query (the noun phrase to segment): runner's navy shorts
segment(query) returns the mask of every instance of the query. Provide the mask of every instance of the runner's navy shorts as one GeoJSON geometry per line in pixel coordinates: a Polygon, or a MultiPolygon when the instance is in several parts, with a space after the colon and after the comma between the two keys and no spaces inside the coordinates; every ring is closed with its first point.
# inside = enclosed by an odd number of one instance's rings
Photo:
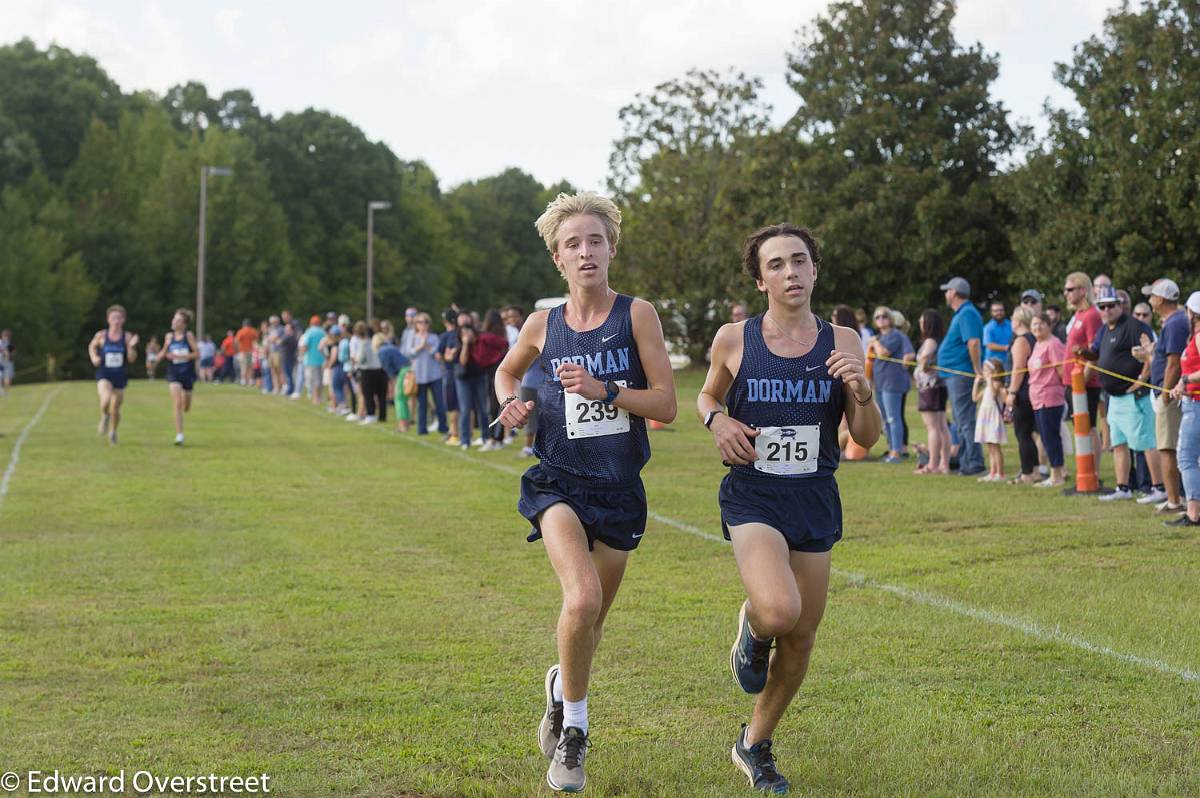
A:
{"type": "Polygon", "coordinates": [[[730,473],[722,481],[718,496],[724,538],[730,540],[729,528],[748,523],[762,523],[781,532],[791,551],[820,553],[829,551],[842,536],[842,507],[837,484],[833,474],[801,478],[759,478],[730,473]]]}
{"type": "Polygon", "coordinates": [[[563,503],[572,509],[580,520],[588,539],[589,551],[598,539],[613,550],[632,551],[640,544],[647,522],[647,503],[644,487],[640,479],[633,483],[599,483],[582,479],[540,462],[529,468],[522,477],[518,510],[533,526],[527,540],[532,543],[541,537],[541,514],[554,504],[563,503]]]}

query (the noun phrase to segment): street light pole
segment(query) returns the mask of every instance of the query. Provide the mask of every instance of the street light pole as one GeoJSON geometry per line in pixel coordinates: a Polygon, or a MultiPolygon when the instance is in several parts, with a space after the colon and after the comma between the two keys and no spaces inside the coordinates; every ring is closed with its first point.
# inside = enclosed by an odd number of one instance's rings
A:
{"type": "Polygon", "coordinates": [[[369,325],[373,320],[373,284],[374,280],[373,267],[373,216],[375,210],[386,210],[391,208],[391,203],[383,201],[369,201],[368,206],[367,235],[367,271],[366,294],[366,320],[369,325]]]}
{"type": "Polygon", "coordinates": [[[208,175],[227,176],[234,174],[231,168],[206,166],[201,166],[200,175],[200,201],[199,214],[197,288],[196,313],[196,335],[198,341],[203,339],[204,330],[205,274],[206,220],[207,188],[207,179],[208,175]]]}

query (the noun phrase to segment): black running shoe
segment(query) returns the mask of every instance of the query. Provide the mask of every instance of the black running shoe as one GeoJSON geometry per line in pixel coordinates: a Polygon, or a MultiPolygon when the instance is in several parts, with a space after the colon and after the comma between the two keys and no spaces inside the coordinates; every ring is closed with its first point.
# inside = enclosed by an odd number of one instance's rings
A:
{"type": "Polygon", "coordinates": [[[764,688],[767,681],[769,660],[773,639],[759,641],[752,636],[746,612],[747,603],[743,602],[739,615],[739,630],[730,654],[730,667],[736,682],[743,691],[750,694],[760,693],[764,688]]]}
{"type": "Polygon", "coordinates": [[[790,790],[790,782],[777,771],[772,749],[772,740],[762,740],[750,747],[745,747],[745,737],[747,726],[743,724],[732,749],[732,761],[747,777],[753,789],[774,794],[787,794],[790,790]]]}
{"type": "Polygon", "coordinates": [[[559,665],[556,663],[550,667],[545,677],[546,711],[540,723],[538,732],[540,749],[547,758],[552,758],[561,736],[564,713],[564,707],[562,702],[556,702],[553,697],[553,688],[555,680],[559,678],[559,665]]]}
{"type": "Polygon", "coordinates": [[[1190,519],[1186,513],[1182,513],[1175,519],[1163,521],[1163,525],[1169,527],[1196,527],[1200,526],[1200,521],[1194,521],[1190,519]]]}

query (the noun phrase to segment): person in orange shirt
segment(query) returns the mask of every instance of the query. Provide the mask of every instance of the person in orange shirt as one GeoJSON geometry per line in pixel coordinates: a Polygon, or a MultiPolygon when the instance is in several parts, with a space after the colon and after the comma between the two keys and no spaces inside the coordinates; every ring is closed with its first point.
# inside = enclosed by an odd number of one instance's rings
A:
{"type": "Polygon", "coordinates": [[[239,370],[238,377],[241,385],[253,385],[253,376],[252,363],[254,346],[259,337],[259,333],[250,323],[250,319],[244,319],[241,327],[235,335],[235,339],[237,346],[237,362],[239,370]]]}

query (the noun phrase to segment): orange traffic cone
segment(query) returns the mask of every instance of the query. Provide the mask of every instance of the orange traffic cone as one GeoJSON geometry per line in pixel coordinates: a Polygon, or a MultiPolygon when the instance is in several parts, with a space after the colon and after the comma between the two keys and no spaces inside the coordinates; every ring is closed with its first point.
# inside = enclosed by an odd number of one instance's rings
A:
{"type": "Polygon", "coordinates": [[[1076,483],[1075,492],[1085,494],[1099,492],[1099,483],[1096,471],[1092,442],[1088,405],[1083,368],[1081,362],[1072,374],[1072,405],[1073,411],[1076,467],[1076,483]]]}

